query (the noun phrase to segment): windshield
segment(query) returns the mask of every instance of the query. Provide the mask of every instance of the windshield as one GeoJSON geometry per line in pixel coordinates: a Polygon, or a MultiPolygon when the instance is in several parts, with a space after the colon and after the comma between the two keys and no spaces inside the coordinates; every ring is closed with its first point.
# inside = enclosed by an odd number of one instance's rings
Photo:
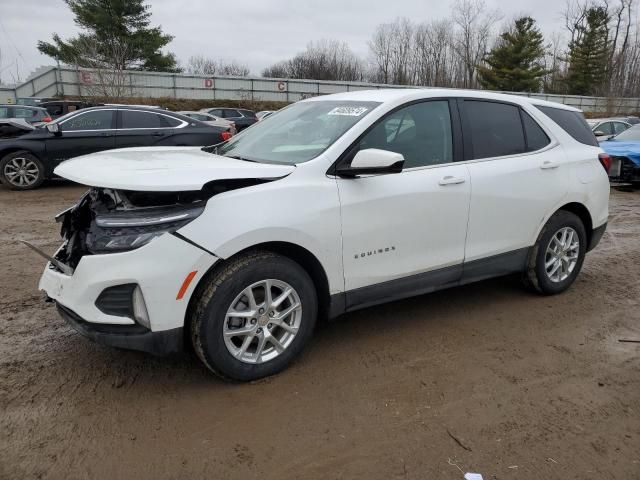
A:
{"type": "Polygon", "coordinates": [[[637,125],[632,127],[617,135],[611,140],[618,141],[640,141],[640,126],[637,125]]]}
{"type": "Polygon", "coordinates": [[[348,130],[380,104],[375,102],[312,101],[294,104],[269,116],[233,138],[218,148],[217,153],[225,156],[266,163],[276,163],[295,164],[305,162],[314,158],[323,152],[348,130]]]}

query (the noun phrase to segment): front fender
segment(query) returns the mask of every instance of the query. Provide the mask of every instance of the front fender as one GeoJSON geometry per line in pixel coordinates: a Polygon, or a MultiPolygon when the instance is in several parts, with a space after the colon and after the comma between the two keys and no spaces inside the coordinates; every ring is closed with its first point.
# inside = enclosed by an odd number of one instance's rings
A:
{"type": "Polygon", "coordinates": [[[317,258],[326,272],[331,294],[344,291],[344,280],[342,266],[342,247],[339,198],[335,180],[324,176],[318,179],[306,180],[303,175],[291,175],[281,180],[231,191],[211,197],[202,215],[178,231],[182,235],[221,258],[227,258],[250,247],[269,242],[283,242],[295,244],[307,250],[317,258]]]}

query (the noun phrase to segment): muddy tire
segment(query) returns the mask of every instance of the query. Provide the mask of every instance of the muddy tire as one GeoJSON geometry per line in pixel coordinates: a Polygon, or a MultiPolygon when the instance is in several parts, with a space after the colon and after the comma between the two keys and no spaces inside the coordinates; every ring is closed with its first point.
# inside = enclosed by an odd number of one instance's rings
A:
{"type": "Polygon", "coordinates": [[[585,257],[587,246],[587,237],[584,225],[578,216],[570,212],[561,210],[557,212],[551,217],[543,228],[535,244],[530,253],[524,278],[525,285],[544,295],[558,294],[569,288],[575,280],[581,269],[585,257]]]}
{"type": "Polygon", "coordinates": [[[37,188],[42,184],[45,179],[45,170],[43,165],[37,157],[28,151],[23,150],[10,153],[0,160],[0,181],[8,188],[12,190],[28,190],[37,188]]]}
{"type": "Polygon", "coordinates": [[[317,296],[313,282],[307,273],[300,265],[288,258],[269,252],[252,252],[234,259],[206,280],[205,286],[200,290],[191,319],[191,337],[195,352],[203,363],[213,372],[226,379],[241,381],[250,381],[276,374],[284,369],[300,354],[313,332],[317,316],[317,296]]]}

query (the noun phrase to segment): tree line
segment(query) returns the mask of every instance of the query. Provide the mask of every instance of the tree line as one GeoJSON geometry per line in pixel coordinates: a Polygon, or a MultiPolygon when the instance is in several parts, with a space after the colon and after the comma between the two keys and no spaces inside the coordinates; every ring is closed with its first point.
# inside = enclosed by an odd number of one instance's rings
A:
{"type": "MultiPolygon", "coordinates": [[[[562,11],[563,30],[545,38],[534,18],[525,15],[506,21],[498,11],[487,8],[484,0],[454,0],[448,18],[418,22],[403,17],[376,26],[368,42],[368,55],[361,57],[355,54],[347,43],[328,39],[311,42],[304,51],[265,68],[260,74],[265,77],[347,81],[365,81],[388,84],[410,85],[604,96],[640,96],[640,30],[636,15],[636,0],[567,0],[562,11]]],[[[150,11],[144,0],[66,0],[83,32],[67,42],[54,33],[52,42],[38,42],[39,51],[67,64],[106,70],[113,78],[100,83],[116,83],[117,72],[132,69],[171,72],[185,71],[192,74],[246,76],[250,74],[248,66],[240,62],[192,56],[182,68],[175,56],[161,51],[173,39],[159,28],[150,26],[150,11]]]]}

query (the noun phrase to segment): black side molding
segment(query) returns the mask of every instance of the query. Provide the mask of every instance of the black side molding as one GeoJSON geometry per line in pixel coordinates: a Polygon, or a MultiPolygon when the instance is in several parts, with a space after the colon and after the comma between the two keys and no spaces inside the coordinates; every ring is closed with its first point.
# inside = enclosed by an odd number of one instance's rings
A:
{"type": "Polygon", "coordinates": [[[333,318],[347,312],[379,304],[419,295],[447,288],[466,284],[486,279],[524,271],[530,250],[529,247],[477,260],[397,279],[374,285],[359,288],[331,296],[330,302],[329,317],[333,318]]]}

